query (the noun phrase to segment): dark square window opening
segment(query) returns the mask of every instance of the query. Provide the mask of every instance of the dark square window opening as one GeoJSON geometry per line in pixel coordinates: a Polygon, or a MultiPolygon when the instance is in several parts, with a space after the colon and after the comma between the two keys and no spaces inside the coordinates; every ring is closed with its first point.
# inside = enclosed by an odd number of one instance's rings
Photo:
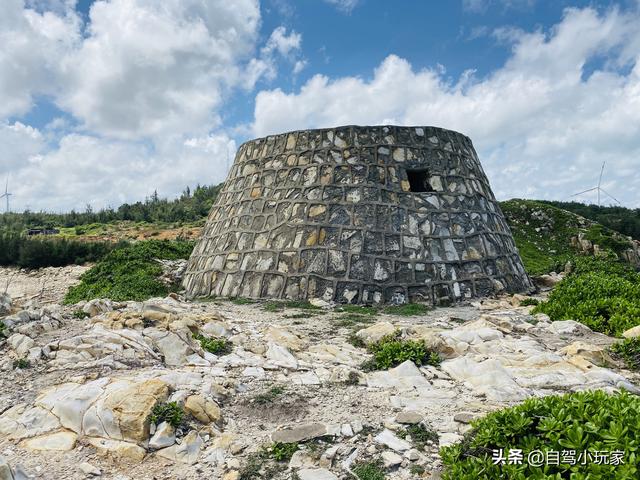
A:
{"type": "Polygon", "coordinates": [[[429,182],[429,171],[425,169],[418,169],[414,170],[407,170],[407,176],[409,183],[411,192],[430,192],[434,191],[429,182]]]}

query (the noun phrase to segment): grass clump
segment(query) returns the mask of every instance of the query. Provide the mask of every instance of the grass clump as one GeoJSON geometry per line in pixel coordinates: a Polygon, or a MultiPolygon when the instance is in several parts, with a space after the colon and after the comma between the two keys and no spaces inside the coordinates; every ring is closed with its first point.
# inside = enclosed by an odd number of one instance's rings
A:
{"type": "Polygon", "coordinates": [[[439,365],[441,361],[439,354],[429,349],[426,345],[424,341],[406,340],[399,339],[397,335],[384,336],[381,340],[372,344],[368,347],[369,352],[373,354],[373,358],[364,363],[362,367],[365,371],[378,370],[387,370],[409,360],[419,366],[424,365],[439,365]]]}
{"type": "Polygon", "coordinates": [[[421,423],[407,426],[403,431],[403,439],[410,435],[412,444],[422,450],[426,444],[430,441],[437,445],[439,437],[436,431],[421,423]]]}
{"type": "Polygon", "coordinates": [[[520,301],[519,305],[520,307],[529,306],[535,306],[539,304],[540,303],[539,300],[532,298],[526,298],[521,301],[520,301]]]}
{"type": "Polygon", "coordinates": [[[235,298],[230,298],[231,303],[238,305],[256,304],[256,301],[252,299],[241,297],[233,297],[235,298]]]}
{"type": "Polygon", "coordinates": [[[158,425],[163,422],[167,422],[175,428],[178,428],[181,424],[184,418],[184,412],[181,406],[176,402],[167,402],[165,403],[159,403],[154,406],[150,415],[149,416],[149,421],[154,424],[158,425]]]}
{"type": "Polygon", "coordinates": [[[288,462],[296,451],[300,448],[298,443],[290,443],[275,442],[271,446],[267,448],[266,453],[267,456],[279,462],[288,462]]]}
{"type": "Polygon", "coordinates": [[[531,398],[517,406],[496,411],[472,423],[472,429],[460,443],[441,448],[440,453],[445,469],[442,476],[443,480],[475,480],[479,478],[540,479],[631,479],[638,478],[640,459],[637,454],[640,449],[640,398],[625,392],[610,394],[600,391],[589,391],[541,398],[531,398]],[[562,454],[558,465],[550,463],[537,466],[528,461],[528,454],[536,449],[545,452],[564,452],[575,450],[574,460],[578,459],[579,452],[624,452],[621,465],[575,461],[574,465],[562,454]],[[521,449],[525,458],[522,464],[505,464],[495,465],[492,459],[494,450],[500,449],[508,456],[508,450],[521,449]]]}
{"type": "Polygon", "coordinates": [[[407,303],[409,304],[395,305],[388,306],[384,309],[384,313],[389,314],[403,316],[415,316],[424,315],[429,312],[433,308],[423,304],[413,303],[407,303]]]}
{"type": "Polygon", "coordinates": [[[86,312],[81,309],[78,309],[73,312],[72,316],[77,319],[84,319],[89,317],[90,316],[89,313],[86,312]]]}
{"type": "Polygon", "coordinates": [[[16,369],[27,369],[31,367],[31,364],[29,360],[25,359],[19,359],[13,361],[13,368],[16,369]]]}
{"type": "Polygon", "coordinates": [[[285,393],[285,388],[282,386],[276,385],[261,393],[255,396],[254,402],[260,405],[264,405],[272,403],[275,401],[285,393]]]}
{"type": "Polygon", "coordinates": [[[214,337],[210,338],[198,333],[194,333],[193,338],[197,340],[200,344],[203,350],[213,354],[220,355],[226,355],[231,353],[233,349],[233,344],[229,341],[227,339],[214,337]]]}
{"type": "Polygon", "coordinates": [[[640,337],[636,337],[634,338],[629,338],[615,344],[610,347],[610,351],[616,356],[622,358],[630,369],[635,370],[640,370],[640,337]]]}
{"type": "Polygon", "coordinates": [[[375,316],[379,313],[379,309],[375,307],[371,306],[355,305],[344,305],[336,309],[337,312],[342,312],[351,314],[364,315],[375,316]]]}
{"type": "Polygon", "coordinates": [[[353,472],[359,480],[385,480],[385,476],[381,461],[377,460],[376,461],[364,462],[356,464],[352,470],[353,472]]]}
{"type": "Polygon", "coordinates": [[[0,322],[0,339],[7,338],[8,338],[9,330],[4,323],[0,322]]]}
{"type": "Polygon", "coordinates": [[[97,298],[109,298],[116,301],[142,301],[155,296],[163,296],[169,293],[169,288],[158,279],[162,274],[162,269],[156,259],[172,260],[188,258],[193,248],[193,243],[185,241],[150,240],[137,242],[114,250],[105,256],[93,267],[82,275],[80,284],[70,288],[65,298],[65,303],[70,304],[97,298]]]}
{"type": "Polygon", "coordinates": [[[552,320],[573,319],[586,325],[595,331],[619,337],[625,330],[640,324],[640,275],[624,264],[600,259],[584,259],[576,262],[573,272],[559,283],[551,293],[548,300],[535,307],[532,313],[547,313],[552,320]]]}

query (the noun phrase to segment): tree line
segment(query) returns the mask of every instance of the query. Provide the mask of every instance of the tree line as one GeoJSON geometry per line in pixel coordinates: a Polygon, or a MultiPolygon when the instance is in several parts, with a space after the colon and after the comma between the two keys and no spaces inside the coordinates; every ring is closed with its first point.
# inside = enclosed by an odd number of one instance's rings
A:
{"type": "Polygon", "coordinates": [[[21,232],[27,229],[40,228],[73,227],[97,223],[110,223],[118,221],[127,221],[157,223],[191,222],[200,220],[206,217],[221,188],[221,185],[198,186],[192,191],[188,186],[177,199],[170,200],[159,197],[157,192],[143,201],[130,204],[126,203],[115,209],[111,207],[95,211],[88,205],[83,213],[73,210],[67,213],[33,212],[28,210],[20,213],[5,213],[0,216],[0,231],[17,231],[21,232]]]}

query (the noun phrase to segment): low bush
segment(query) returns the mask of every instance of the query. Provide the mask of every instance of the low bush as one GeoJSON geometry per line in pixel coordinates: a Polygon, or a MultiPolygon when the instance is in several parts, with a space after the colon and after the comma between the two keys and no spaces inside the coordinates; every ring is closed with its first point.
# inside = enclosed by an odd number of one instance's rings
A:
{"type": "Polygon", "coordinates": [[[384,309],[384,313],[395,315],[404,316],[415,316],[424,315],[434,308],[424,304],[414,303],[407,303],[409,304],[395,305],[388,306],[384,309]]]}
{"type": "Polygon", "coordinates": [[[166,403],[160,403],[155,405],[149,417],[149,421],[154,424],[158,425],[163,422],[167,422],[175,428],[179,427],[182,423],[185,414],[181,406],[176,402],[168,402],[166,403]]]}
{"type": "Polygon", "coordinates": [[[422,450],[429,441],[437,445],[439,438],[438,433],[434,430],[420,423],[420,424],[409,425],[401,431],[402,438],[410,437],[412,444],[422,450]]]}
{"type": "Polygon", "coordinates": [[[535,306],[539,304],[540,303],[539,300],[532,298],[526,298],[521,301],[520,300],[519,306],[523,307],[526,306],[535,306]]]}
{"type": "Polygon", "coordinates": [[[169,292],[169,288],[158,279],[162,274],[162,269],[156,259],[174,260],[188,258],[193,248],[193,243],[185,241],[150,240],[134,243],[110,252],[93,267],[82,275],[80,284],[70,288],[65,298],[65,304],[72,304],[80,301],[98,298],[109,298],[116,301],[125,301],[129,300],[142,301],[155,296],[166,296],[169,292]]]}
{"type": "Polygon", "coordinates": [[[254,402],[261,405],[266,405],[274,402],[285,393],[285,388],[281,386],[276,385],[261,393],[255,396],[254,402]]]}
{"type": "Polygon", "coordinates": [[[382,462],[378,460],[379,461],[362,462],[355,465],[352,470],[353,472],[359,480],[385,480],[385,476],[384,471],[382,467],[382,462]]]}
{"type": "Polygon", "coordinates": [[[266,449],[266,454],[267,456],[279,462],[288,462],[291,458],[295,452],[299,450],[299,443],[286,443],[276,442],[266,449]]]}
{"type": "Polygon", "coordinates": [[[596,259],[580,259],[575,262],[572,273],[560,282],[550,294],[548,301],[541,303],[533,309],[533,313],[547,313],[552,320],[573,319],[586,325],[593,330],[610,335],[618,336],[627,329],[640,324],[640,275],[627,266],[618,262],[596,259]]]}
{"type": "Polygon", "coordinates": [[[639,336],[634,338],[629,338],[615,344],[610,347],[610,351],[616,356],[622,358],[630,369],[635,370],[640,370],[640,340],[639,336]]]}
{"type": "Polygon", "coordinates": [[[226,355],[231,353],[233,349],[233,344],[226,339],[222,338],[218,338],[212,337],[213,338],[206,337],[201,334],[193,334],[194,339],[198,340],[202,348],[206,351],[213,354],[220,355],[226,355]]]}
{"type": "Polygon", "coordinates": [[[472,428],[460,443],[441,448],[440,453],[444,465],[443,480],[475,480],[479,478],[538,479],[558,480],[563,479],[637,479],[640,472],[638,454],[640,447],[640,398],[625,392],[610,395],[600,390],[539,398],[531,398],[517,406],[496,411],[472,423],[472,428]],[[614,465],[610,462],[618,463],[611,454],[608,459],[609,464],[594,461],[597,452],[615,452],[622,464],[614,465]],[[510,454],[523,460],[509,463],[508,459],[510,454]],[[507,458],[503,465],[501,458],[507,458]]]}
{"type": "Polygon", "coordinates": [[[400,340],[396,334],[384,337],[376,343],[371,344],[368,348],[369,352],[373,354],[373,358],[364,363],[362,367],[365,370],[385,370],[396,366],[408,360],[410,360],[418,366],[429,364],[430,365],[439,365],[441,360],[437,352],[431,351],[423,341],[407,340],[400,340]]]}
{"type": "Polygon", "coordinates": [[[69,240],[62,238],[33,238],[17,233],[5,233],[0,235],[0,265],[7,266],[16,266],[31,269],[46,267],[59,267],[74,264],[81,264],[98,261],[109,252],[121,245],[105,242],[85,242],[69,240]]]}
{"type": "Polygon", "coordinates": [[[27,369],[31,367],[31,364],[29,360],[25,359],[19,359],[13,361],[13,368],[16,369],[27,369]]]}

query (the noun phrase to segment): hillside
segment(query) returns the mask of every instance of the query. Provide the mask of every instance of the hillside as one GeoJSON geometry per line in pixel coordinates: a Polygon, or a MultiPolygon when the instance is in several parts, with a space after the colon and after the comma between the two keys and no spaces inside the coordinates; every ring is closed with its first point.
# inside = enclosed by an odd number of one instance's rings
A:
{"type": "Polygon", "coordinates": [[[555,270],[560,272],[572,255],[609,256],[622,260],[640,268],[640,242],[633,240],[626,236],[593,221],[576,214],[540,201],[514,199],[501,203],[501,207],[510,227],[526,269],[532,275],[538,275],[555,270]]]}
{"type": "Polygon", "coordinates": [[[635,239],[640,241],[640,209],[631,209],[620,206],[600,206],[591,204],[589,205],[577,202],[542,201],[544,203],[575,213],[635,239]]]}

